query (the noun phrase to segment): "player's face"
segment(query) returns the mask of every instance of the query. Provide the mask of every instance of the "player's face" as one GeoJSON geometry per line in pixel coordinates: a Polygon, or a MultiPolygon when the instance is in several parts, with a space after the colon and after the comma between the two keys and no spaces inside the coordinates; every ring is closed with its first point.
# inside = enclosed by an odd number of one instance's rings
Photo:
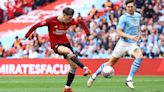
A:
{"type": "Polygon", "coordinates": [[[72,19],[73,16],[69,15],[63,14],[63,22],[65,23],[69,23],[72,19]]]}
{"type": "Polygon", "coordinates": [[[129,3],[126,5],[126,9],[129,14],[133,14],[135,11],[135,7],[134,3],[129,3]]]}

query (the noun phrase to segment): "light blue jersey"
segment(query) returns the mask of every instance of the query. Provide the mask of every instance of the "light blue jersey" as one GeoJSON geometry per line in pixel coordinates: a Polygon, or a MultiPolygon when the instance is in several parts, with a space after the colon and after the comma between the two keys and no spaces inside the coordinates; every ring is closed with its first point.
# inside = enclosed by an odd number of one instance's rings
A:
{"type": "MultiPolygon", "coordinates": [[[[117,26],[117,28],[119,28],[123,30],[123,32],[129,35],[138,35],[139,33],[139,28],[140,24],[141,16],[139,13],[135,12],[134,15],[131,15],[127,13],[124,14],[120,17],[119,22],[117,26]]],[[[126,38],[122,37],[121,36],[120,40],[123,41],[130,43],[135,43],[136,41],[126,38]]]]}

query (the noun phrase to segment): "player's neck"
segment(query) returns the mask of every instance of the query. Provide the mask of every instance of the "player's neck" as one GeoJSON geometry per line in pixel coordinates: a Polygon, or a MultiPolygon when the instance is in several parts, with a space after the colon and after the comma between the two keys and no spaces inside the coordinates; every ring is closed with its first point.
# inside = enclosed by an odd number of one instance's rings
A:
{"type": "Polygon", "coordinates": [[[67,24],[71,22],[71,19],[70,21],[66,21],[64,20],[62,15],[59,15],[57,18],[58,21],[62,23],[67,24]]]}
{"type": "Polygon", "coordinates": [[[57,19],[59,22],[63,22],[62,14],[61,16],[60,14],[57,18],[57,19]]]}
{"type": "Polygon", "coordinates": [[[134,15],[134,11],[133,13],[127,12],[129,15],[134,15]]]}

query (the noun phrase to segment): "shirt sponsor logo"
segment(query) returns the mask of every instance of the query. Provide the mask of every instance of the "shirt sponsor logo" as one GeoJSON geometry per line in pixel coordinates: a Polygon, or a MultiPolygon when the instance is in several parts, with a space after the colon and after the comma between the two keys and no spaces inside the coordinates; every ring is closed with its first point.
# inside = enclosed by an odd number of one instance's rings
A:
{"type": "Polygon", "coordinates": [[[66,30],[57,30],[52,32],[57,35],[62,35],[67,33],[66,30]]]}

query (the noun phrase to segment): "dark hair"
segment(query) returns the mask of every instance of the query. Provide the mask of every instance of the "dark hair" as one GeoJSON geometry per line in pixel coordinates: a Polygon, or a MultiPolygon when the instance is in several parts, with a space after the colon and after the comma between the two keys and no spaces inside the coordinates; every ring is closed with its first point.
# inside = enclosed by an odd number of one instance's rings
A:
{"type": "Polygon", "coordinates": [[[16,36],[15,39],[18,39],[20,37],[16,36]]]}
{"type": "Polygon", "coordinates": [[[126,0],[125,4],[127,5],[127,4],[131,3],[135,3],[135,0],[126,0]]]}
{"type": "Polygon", "coordinates": [[[63,12],[64,14],[73,16],[74,14],[74,9],[67,7],[68,8],[64,8],[63,12]]]}

